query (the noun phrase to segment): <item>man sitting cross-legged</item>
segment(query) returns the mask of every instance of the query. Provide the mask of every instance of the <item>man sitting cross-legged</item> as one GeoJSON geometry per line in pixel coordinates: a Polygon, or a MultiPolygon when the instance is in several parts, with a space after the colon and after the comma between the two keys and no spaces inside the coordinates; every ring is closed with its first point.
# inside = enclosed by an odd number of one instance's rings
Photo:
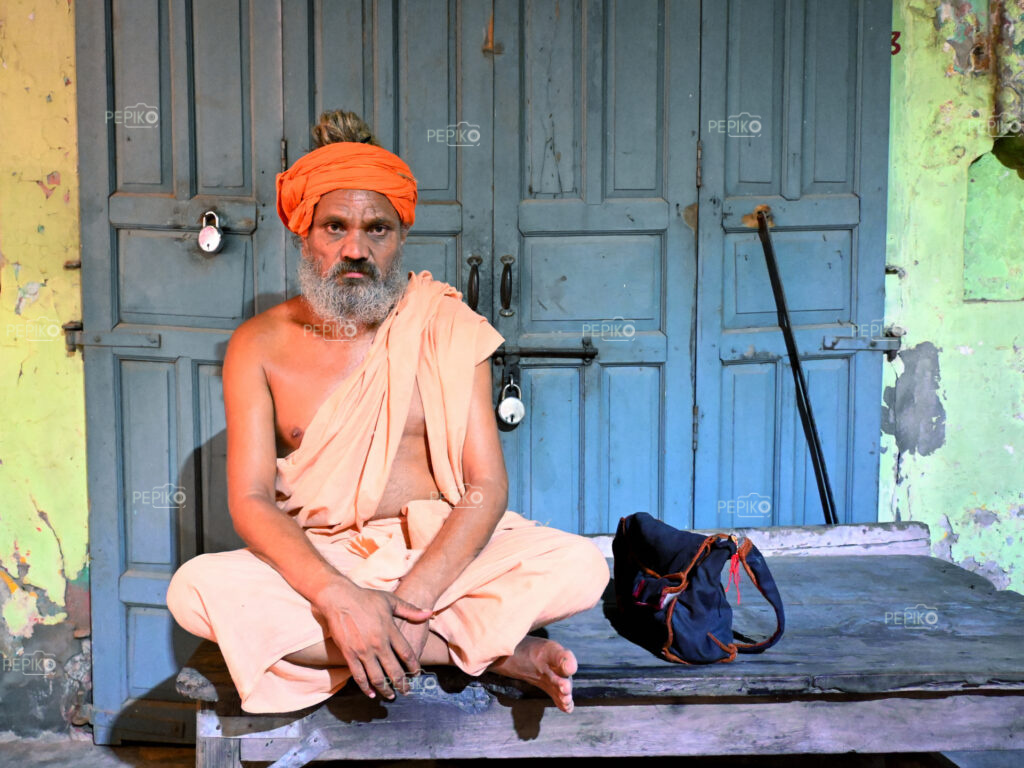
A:
{"type": "Polygon", "coordinates": [[[472,676],[488,671],[536,684],[565,712],[573,710],[570,679],[578,664],[570,649],[527,633],[596,605],[610,576],[598,546],[584,537],[542,526],[506,509],[507,479],[493,411],[489,356],[503,339],[487,321],[464,305],[452,286],[401,270],[401,250],[414,217],[417,184],[407,164],[375,143],[364,123],[351,113],[325,113],[314,132],[318,146],[278,177],[278,214],[301,239],[300,295],[245,321],[231,337],[224,362],[229,512],[246,549],[197,556],[182,566],[171,580],[166,600],[176,620],[191,633],[218,642],[246,712],[284,712],[311,706],[329,697],[351,677],[367,695],[393,698],[424,665],[454,664],[472,676]]]}

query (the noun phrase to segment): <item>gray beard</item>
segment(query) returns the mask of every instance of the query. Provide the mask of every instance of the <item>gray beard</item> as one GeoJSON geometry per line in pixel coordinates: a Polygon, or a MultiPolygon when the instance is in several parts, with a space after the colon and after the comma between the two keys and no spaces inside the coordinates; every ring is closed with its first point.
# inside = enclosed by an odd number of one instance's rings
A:
{"type": "Polygon", "coordinates": [[[368,261],[358,264],[339,262],[322,278],[316,267],[301,254],[298,266],[298,275],[301,292],[315,313],[330,324],[345,328],[353,324],[358,325],[376,326],[384,320],[404,293],[407,285],[407,279],[401,265],[402,254],[399,250],[387,273],[382,277],[378,268],[368,261]],[[340,275],[348,271],[370,270],[372,274],[345,282],[339,282],[340,275]]]}

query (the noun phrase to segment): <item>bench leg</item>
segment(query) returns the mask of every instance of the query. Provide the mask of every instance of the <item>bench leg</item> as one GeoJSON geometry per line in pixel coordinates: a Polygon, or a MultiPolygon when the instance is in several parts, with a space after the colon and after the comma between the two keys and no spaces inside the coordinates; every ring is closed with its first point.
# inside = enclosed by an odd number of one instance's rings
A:
{"type": "Polygon", "coordinates": [[[196,745],[196,768],[243,768],[240,756],[240,740],[220,737],[212,737],[208,738],[197,738],[196,745]]]}

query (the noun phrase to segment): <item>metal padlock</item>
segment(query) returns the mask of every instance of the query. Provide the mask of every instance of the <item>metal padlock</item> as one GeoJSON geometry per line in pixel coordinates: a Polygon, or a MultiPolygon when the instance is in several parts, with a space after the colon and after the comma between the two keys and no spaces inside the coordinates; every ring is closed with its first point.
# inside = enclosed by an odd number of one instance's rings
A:
{"type": "Polygon", "coordinates": [[[198,236],[198,242],[199,246],[204,252],[212,254],[220,251],[224,244],[224,240],[223,233],[219,226],[219,217],[212,211],[207,211],[202,216],[202,227],[198,236]],[[209,222],[212,218],[212,224],[209,222]]]}
{"type": "Polygon", "coordinates": [[[512,426],[516,425],[525,417],[525,406],[521,399],[522,394],[520,387],[511,381],[503,387],[501,394],[501,398],[497,406],[496,411],[498,418],[506,424],[512,426]],[[514,389],[517,394],[513,396],[506,394],[510,388],[514,389]]]}

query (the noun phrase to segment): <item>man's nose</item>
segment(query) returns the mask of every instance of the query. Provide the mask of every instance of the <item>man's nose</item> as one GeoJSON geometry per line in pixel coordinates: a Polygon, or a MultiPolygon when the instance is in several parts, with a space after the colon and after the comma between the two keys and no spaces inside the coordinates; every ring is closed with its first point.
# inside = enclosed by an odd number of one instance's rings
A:
{"type": "Polygon", "coordinates": [[[339,258],[359,261],[368,259],[370,255],[369,248],[369,243],[365,234],[359,228],[352,228],[345,236],[341,242],[338,254],[339,258]]]}

